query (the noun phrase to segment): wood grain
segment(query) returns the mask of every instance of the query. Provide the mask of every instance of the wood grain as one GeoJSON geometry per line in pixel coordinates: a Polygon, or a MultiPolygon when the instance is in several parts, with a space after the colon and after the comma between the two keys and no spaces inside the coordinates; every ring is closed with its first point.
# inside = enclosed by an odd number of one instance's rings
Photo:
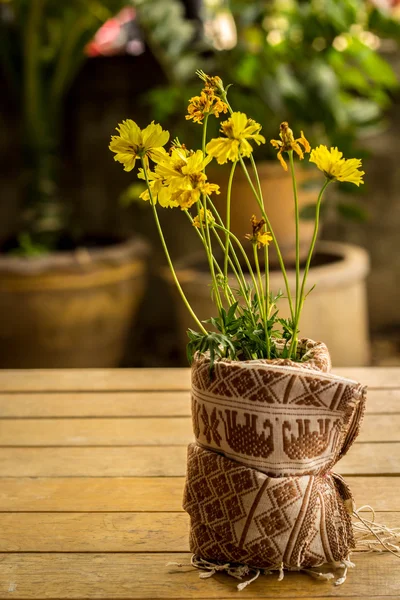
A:
{"type": "MultiPolygon", "coordinates": [[[[41,369],[33,370],[0,370],[0,392],[44,392],[67,391],[141,391],[146,390],[179,391],[190,390],[190,370],[186,368],[173,369],[57,369],[45,370],[41,369]]],[[[400,388],[400,369],[393,367],[376,367],[372,369],[367,367],[343,368],[334,369],[334,373],[360,382],[372,388],[383,388],[387,389],[400,388]]]]}
{"type": "MultiPolygon", "coordinates": [[[[225,575],[219,575],[207,580],[201,580],[197,571],[189,567],[180,569],[166,564],[171,561],[187,564],[191,555],[183,553],[134,554],[130,553],[98,554],[37,554],[15,553],[2,555],[0,574],[0,598],[49,599],[107,598],[118,599],[161,599],[212,598],[219,599],[238,598],[237,585],[238,581],[225,575]]],[[[320,582],[300,573],[288,573],[280,583],[275,575],[261,577],[240,594],[240,598],[302,598],[323,597],[362,598],[399,597],[398,577],[392,577],[398,567],[398,559],[390,554],[380,555],[366,555],[356,556],[356,569],[349,573],[346,583],[339,588],[328,582],[320,582]]]]}
{"type": "MultiPolygon", "coordinates": [[[[83,419],[0,419],[0,446],[114,446],[157,446],[186,445],[194,440],[192,429],[192,421],[190,417],[176,417],[164,418],[83,419]]],[[[360,435],[355,443],[366,442],[400,442],[400,414],[384,415],[366,415],[363,423],[360,435]]]]}
{"type": "MultiPolygon", "coordinates": [[[[108,513],[0,513],[0,552],[189,552],[189,516],[184,512],[155,513],[132,513],[128,512],[108,513]]],[[[397,513],[384,513],[393,516],[397,513]]]]}
{"type": "Polygon", "coordinates": [[[187,447],[181,446],[175,447],[165,447],[91,448],[0,448],[0,476],[13,477],[50,477],[87,476],[96,477],[109,476],[113,477],[150,476],[185,476],[187,447]]]}
{"type": "Polygon", "coordinates": [[[153,392],[120,392],[88,392],[24,393],[16,393],[0,394],[0,418],[9,418],[94,417],[139,417],[190,416],[190,391],[165,392],[161,391],[153,392]]]}
{"type": "MultiPolygon", "coordinates": [[[[161,391],[127,392],[116,391],[114,392],[84,392],[14,393],[0,394],[0,418],[59,418],[78,417],[82,418],[93,417],[190,417],[190,391],[165,392],[161,391]]],[[[368,414],[374,414],[381,413],[385,414],[400,413],[400,389],[369,390],[366,409],[368,414]]]]}
{"type": "MultiPolygon", "coordinates": [[[[20,448],[0,448],[0,477],[58,477],[83,476],[100,477],[104,476],[115,477],[135,477],[184,476],[186,472],[186,446],[159,446],[138,447],[110,447],[20,448]]],[[[400,475],[400,443],[367,443],[365,444],[356,444],[334,469],[344,475],[400,475]]]]}
{"type": "MultiPolygon", "coordinates": [[[[168,561],[188,562],[188,516],[181,510],[186,462],[186,445],[192,438],[190,414],[190,369],[0,371],[0,598],[85,599],[131,599],[237,598],[237,581],[222,575],[204,582],[193,569],[166,567],[168,561]]],[[[400,369],[390,368],[372,369],[337,369],[340,374],[369,385],[367,412],[360,438],[335,469],[345,475],[358,505],[371,504],[377,512],[377,520],[392,526],[400,526],[400,369]]],[[[400,599],[399,560],[390,555],[352,555],[357,569],[349,573],[347,583],[340,587],[315,581],[303,574],[286,573],[284,581],[278,583],[276,575],[261,578],[240,594],[240,598],[348,598],[352,600],[389,598],[400,599]]]]}
{"type": "Polygon", "coordinates": [[[60,369],[4,370],[0,371],[0,392],[37,392],[74,391],[145,391],[150,390],[175,391],[190,390],[190,370],[186,368],[167,369],[157,368],[152,369],[137,368],[133,369],[60,369]]]}
{"type": "MultiPolygon", "coordinates": [[[[103,477],[95,478],[91,477],[49,478],[16,477],[0,479],[0,511],[15,512],[20,511],[25,512],[48,511],[61,512],[76,511],[81,512],[114,511],[153,512],[181,511],[185,477],[109,478],[103,477]]],[[[347,476],[346,480],[352,490],[357,507],[368,503],[378,511],[393,511],[400,510],[399,500],[400,478],[376,477],[355,477],[347,476]]]]}
{"type": "MultiPolygon", "coordinates": [[[[154,513],[135,513],[129,512],[107,513],[0,513],[0,552],[189,552],[189,516],[184,512],[154,513]]],[[[376,522],[383,523],[390,527],[400,527],[400,513],[376,513],[376,522]]]]}
{"type": "Polygon", "coordinates": [[[195,440],[192,431],[191,417],[176,417],[174,418],[77,419],[31,419],[27,420],[15,419],[0,420],[0,446],[144,446],[185,445],[195,440]]]}
{"type": "Polygon", "coordinates": [[[346,368],[333,368],[334,373],[361,383],[372,389],[376,388],[387,389],[391,389],[400,388],[400,369],[397,367],[350,367],[346,368]]]}

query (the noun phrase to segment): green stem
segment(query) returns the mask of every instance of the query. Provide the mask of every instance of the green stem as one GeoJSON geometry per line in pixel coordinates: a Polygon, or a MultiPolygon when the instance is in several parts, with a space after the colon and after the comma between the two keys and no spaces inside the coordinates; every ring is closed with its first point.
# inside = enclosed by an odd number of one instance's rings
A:
{"type": "MultiPolygon", "coordinates": [[[[260,292],[259,292],[255,276],[249,260],[247,254],[238,238],[230,231],[230,236],[238,247],[244,259],[250,275],[253,283],[254,290],[258,297],[260,297],[260,292]]],[[[225,227],[215,224],[214,227],[221,230],[226,234],[227,231],[225,227]]]]}
{"type": "Polygon", "coordinates": [[[264,326],[265,330],[266,342],[267,357],[269,360],[271,351],[270,344],[270,338],[269,333],[268,324],[270,309],[270,285],[269,262],[269,256],[268,243],[265,246],[265,319],[264,326]]]}
{"type": "Polygon", "coordinates": [[[215,294],[215,298],[219,315],[221,315],[223,307],[218,283],[216,277],[214,268],[212,247],[210,233],[210,229],[208,224],[207,215],[207,211],[206,196],[203,199],[203,205],[200,200],[197,203],[197,210],[199,218],[201,233],[205,241],[205,248],[209,265],[210,272],[212,280],[213,288],[215,294]],[[201,217],[200,211],[203,206],[204,211],[204,215],[205,227],[204,226],[201,217]]]}
{"type": "Polygon", "coordinates": [[[23,86],[24,102],[23,101],[25,121],[28,133],[32,143],[36,146],[42,141],[43,135],[43,121],[41,113],[41,102],[39,86],[41,82],[40,65],[40,39],[39,35],[44,7],[47,0],[36,0],[35,2],[31,2],[27,22],[25,27],[24,44],[23,72],[24,82],[23,86]]]}
{"type": "MultiPolygon", "coordinates": [[[[234,295],[229,285],[227,283],[225,290],[224,290],[226,298],[229,304],[230,305],[234,304],[236,300],[234,295]]],[[[198,236],[200,239],[207,253],[207,243],[204,237],[198,228],[194,227],[198,236]]],[[[212,256],[213,262],[215,267],[220,275],[223,275],[223,272],[214,256],[212,256]]],[[[192,225],[194,220],[188,210],[184,210],[185,213],[192,225]]]]}
{"type": "MultiPolygon", "coordinates": [[[[293,150],[288,151],[290,166],[292,180],[294,200],[295,210],[295,218],[296,258],[295,262],[296,280],[296,302],[295,317],[297,320],[298,309],[299,311],[300,295],[300,247],[299,224],[299,208],[297,188],[297,184],[295,175],[293,155],[293,150]]],[[[295,331],[294,334],[297,339],[297,334],[295,331]]]]}
{"type": "MultiPolygon", "coordinates": [[[[252,315],[251,296],[250,289],[243,272],[242,267],[233,246],[232,242],[230,240],[229,248],[233,258],[228,255],[228,261],[234,275],[238,283],[241,295],[244,299],[250,314],[251,314],[254,327],[256,327],[256,323],[253,313],[252,315]]],[[[223,222],[217,210],[210,199],[208,197],[208,201],[217,219],[222,227],[224,227],[223,222]]],[[[225,248],[224,244],[215,227],[213,227],[212,230],[221,249],[223,252],[225,248]]]]}
{"type": "MultiPolygon", "coordinates": [[[[247,284],[243,274],[240,269],[240,262],[235,254],[235,261],[239,268],[236,268],[232,259],[229,255],[228,258],[228,262],[234,276],[239,286],[241,294],[242,294],[246,301],[246,304],[248,304],[247,293],[247,284]]],[[[222,250],[224,250],[224,244],[222,240],[217,231],[213,227],[213,232],[216,239],[222,250]]],[[[222,270],[219,268],[220,273],[222,274],[222,270]]],[[[230,245],[230,249],[232,250],[232,245],[230,245]]]]}
{"type": "MultiPolygon", "coordinates": [[[[270,293],[269,286],[269,254],[268,245],[265,245],[265,259],[264,263],[265,277],[265,317],[264,324],[266,343],[267,358],[270,358],[270,338],[268,328],[269,310],[270,312],[269,297],[270,293]]],[[[260,180],[257,167],[252,153],[250,159],[251,163],[256,179],[259,197],[265,211],[265,207],[264,200],[260,180]]],[[[267,224],[266,229],[267,231],[267,224]]]]}
{"type": "Polygon", "coordinates": [[[297,312],[297,316],[295,321],[294,332],[290,348],[290,356],[295,349],[295,339],[300,319],[301,313],[304,303],[305,297],[304,292],[306,283],[315,246],[318,234],[319,226],[320,209],[324,191],[332,180],[326,179],[319,193],[316,206],[315,221],[313,234],[307,258],[303,276],[299,299],[299,307],[297,312]]]}
{"type": "Polygon", "coordinates": [[[146,182],[154,217],[160,238],[168,264],[173,278],[181,297],[189,312],[195,321],[197,325],[204,334],[208,333],[203,325],[194,312],[190,304],[185,295],[177,277],[166,243],[159,220],[155,203],[149,183],[145,161],[142,156],[141,160],[146,182]]]}
{"type": "Polygon", "coordinates": [[[202,144],[202,149],[204,157],[205,157],[206,153],[207,130],[207,127],[209,115],[207,114],[205,114],[203,125],[202,144]]]}
{"type": "Polygon", "coordinates": [[[261,274],[259,262],[258,255],[257,243],[253,243],[253,252],[256,270],[258,281],[259,288],[258,303],[260,314],[261,319],[265,324],[265,309],[263,293],[263,287],[261,274]]]}
{"type": "Polygon", "coordinates": [[[288,280],[286,270],[281,252],[276,238],[272,227],[267,215],[261,199],[258,194],[254,186],[242,157],[240,157],[241,166],[244,172],[255,197],[262,213],[263,218],[265,219],[268,229],[271,234],[276,250],[280,266],[284,280],[290,310],[292,319],[294,322],[295,316],[289,283],[288,280]]]}
{"type": "Polygon", "coordinates": [[[232,165],[228,183],[226,205],[226,229],[229,231],[226,235],[225,249],[224,264],[224,277],[227,277],[228,262],[230,230],[231,218],[231,196],[233,179],[235,170],[238,161],[234,161],[232,165]]]}
{"type": "Polygon", "coordinates": [[[70,28],[67,36],[63,41],[51,84],[49,96],[49,107],[52,112],[54,121],[57,122],[59,109],[62,97],[65,93],[68,85],[72,78],[71,75],[75,68],[80,66],[85,58],[83,47],[78,58],[76,51],[85,33],[91,27],[86,13],[77,19],[73,28],[70,28]]]}
{"type": "MultiPolygon", "coordinates": [[[[207,255],[215,296],[218,311],[221,316],[222,302],[218,284],[215,274],[213,259],[213,253],[208,221],[207,214],[207,196],[203,195],[203,205],[200,200],[197,203],[197,207],[201,231],[203,236],[205,231],[205,235],[204,239],[206,240],[205,248],[207,255]],[[204,217],[205,227],[203,227],[200,211],[202,206],[204,210],[204,217]]],[[[205,157],[206,153],[207,132],[208,116],[206,113],[203,124],[202,147],[203,156],[205,157]]]]}

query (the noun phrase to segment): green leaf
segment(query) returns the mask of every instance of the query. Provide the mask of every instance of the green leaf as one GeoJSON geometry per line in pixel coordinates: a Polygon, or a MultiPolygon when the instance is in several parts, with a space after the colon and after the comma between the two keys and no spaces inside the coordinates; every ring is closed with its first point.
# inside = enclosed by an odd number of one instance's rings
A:
{"type": "Polygon", "coordinates": [[[337,205],[337,209],[339,214],[346,219],[351,221],[358,222],[364,222],[368,221],[369,214],[366,208],[358,204],[347,202],[340,201],[337,205]]]}
{"type": "MultiPolygon", "coordinates": [[[[312,203],[304,206],[300,209],[300,218],[301,220],[310,221],[308,220],[314,221],[315,219],[316,204],[312,203]]],[[[325,214],[327,209],[327,205],[326,203],[322,203],[320,209],[320,217],[323,217],[325,214]]]]}

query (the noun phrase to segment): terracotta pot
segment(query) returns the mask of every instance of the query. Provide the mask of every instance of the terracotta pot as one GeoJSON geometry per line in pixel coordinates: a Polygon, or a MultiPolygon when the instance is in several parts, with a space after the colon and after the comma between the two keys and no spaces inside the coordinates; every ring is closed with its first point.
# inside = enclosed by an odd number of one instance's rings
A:
{"type": "MultiPolygon", "coordinates": [[[[306,300],[300,324],[300,335],[309,337],[315,340],[323,340],[329,348],[334,366],[361,366],[369,364],[369,346],[366,279],[369,269],[369,259],[365,250],[356,246],[331,242],[319,242],[317,256],[321,264],[310,269],[307,286],[309,290],[315,283],[315,288],[309,295],[306,300]]],[[[210,298],[210,277],[205,265],[203,255],[196,254],[186,258],[176,265],[178,277],[197,316],[204,320],[216,315],[216,309],[210,298]]],[[[196,329],[195,325],[177,294],[177,307],[182,345],[187,343],[186,330],[190,327],[196,329]]],[[[271,291],[285,290],[282,273],[273,271],[270,275],[271,291]]],[[[278,304],[281,317],[289,317],[288,301],[282,298],[278,304]]],[[[295,290],[295,272],[291,269],[288,273],[289,282],[293,295],[295,290]]],[[[164,271],[165,275],[173,285],[168,271],[164,271]]],[[[231,286],[236,287],[236,279],[232,279],[231,286]]]]}
{"type": "Polygon", "coordinates": [[[145,282],[145,256],[147,248],[143,241],[133,239],[107,247],[92,249],[81,249],[71,252],[56,253],[39,258],[0,257],[0,367],[7,368],[113,367],[118,366],[124,352],[125,344],[131,323],[143,294],[145,282]]]}
{"type": "MultiPolygon", "coordinates": [[[[281,249],[282,254],[286,262],[295,262],[295,229],[293,192],[291,176],[289,172],[285,172],[278,162],[263,161],[257,164],[266,211],[281,249]]],[[[261,214],[256,200],[247,180],[239,164],[236,168],[231,200],[231,231],[243,241],[245,234],[251,232],[250,219],[253,214],[261,218],[261,214]]],[[[315,204],[320,186],[321,179],[316,171],[296,166],[296,173],[298,188],[299,207],[315,204]]],[[[226,193],[230,167],[209,167],[208,174],[210,181],[218,183],[221,189],[221,195],[212,197],[224,221],[226,214],[226,193]]],[[[306,257],[313,232],[314,221],[306,220],[301,220],[300,227],[300,251],[302,259],[306,257]]],[[[271,243],[269,259],[273,262],[277,262],[275,250],[271,243]]]]}

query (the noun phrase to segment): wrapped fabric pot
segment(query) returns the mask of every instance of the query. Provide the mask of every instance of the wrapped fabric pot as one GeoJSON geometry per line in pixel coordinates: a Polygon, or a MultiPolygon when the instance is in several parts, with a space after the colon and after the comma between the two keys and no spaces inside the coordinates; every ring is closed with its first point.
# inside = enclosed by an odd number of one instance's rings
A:
{"type": "Polygon", "coordinates": [[[353,530],[350,517],[353,507],[351,493],[343,479],[330,470],[347,451],[357,436],[365,405],[366,389],[356,382],[330,374],[329,352],[324,344],[301,339],[298,352],[301,363],[288,360],[218,361],[211,372],[207,356],[197,357],[192,367],[192,416],[196,443],[189,446],[187,476],[183,506],[191,518],[190,549],[195,555],[207,561],[223,561],[259,569],[278,568],[296,569],[313,567],[345,560],[354,544],[353,530]]]}

